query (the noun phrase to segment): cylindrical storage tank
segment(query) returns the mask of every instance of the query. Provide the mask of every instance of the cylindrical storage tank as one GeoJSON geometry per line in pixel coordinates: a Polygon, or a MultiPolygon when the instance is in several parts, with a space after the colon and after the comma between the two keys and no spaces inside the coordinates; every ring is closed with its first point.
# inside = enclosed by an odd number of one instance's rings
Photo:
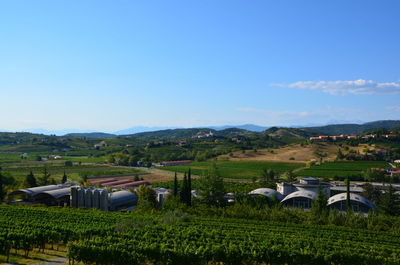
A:
{"type": "Polygon", "coordinates": [[[78,191],[78,201],[77,206],[80,207],[85,207],[84,193],[85,191],[83,188],[79,188],[78,191]]]}
{"type": "Polygon", "coordinates": [[[92,208],[92,189],[85,189],[85,207],[88,208],[92,208]]]}
{"type": "Polygon", "coordinates": [[[100,193],[100,209],[106,211],[108,211],[108,191],[106,190],[102,190],[100,193]]]}
{"type": "Polygon", "coordinates": [[[71,194],[70,201],[71,207],[75,207],[75,209],[78,205],[78,187],[71,187],[71,194]]]}
{"type": "Polygon", "coordinates": [[[93,203],[92,207],[98,209],[100,209],[100,191],[99,189],[95,189],[93,192],[93,203]]]}

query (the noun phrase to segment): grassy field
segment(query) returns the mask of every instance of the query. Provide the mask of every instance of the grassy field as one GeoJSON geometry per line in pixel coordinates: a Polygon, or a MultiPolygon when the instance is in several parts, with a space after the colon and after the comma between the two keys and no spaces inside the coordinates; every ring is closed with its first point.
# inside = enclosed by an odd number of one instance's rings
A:
{"type": "Polygon", "coordinates": [[[382,168],[386,167],[390,167],[388,163],[381,161],[341,161],[339,162],[327,162],[320,165],[316,165],[309,168],[303,169],[297,172],[296,171],[296,175],[301,176],[327,177],[332,177],[336,176],[343,177],[355,175],[361,175],[365,171],[370,168],[376,168],[380,167],[382,168]]]}
{"type": "Polygon", "coordinates": [[[179,166],[165,167],[165,170],[181,172],[186,172],[190,167],[193,174],[198,175],[202,175],[206,174],[209,168],[215,163],[217,167],[220,174],[225,178],[247,179],[251,179],[255,177],[259,177],[263,169],[271,169],[276,172],[281,173],[299,168],[304,167],[304,163],[296,163],[274,162],[260,162],[248,161],[244,162],[240,161],[219,161],[215,162],[195,162],[188,164],[179,166]]]}
{"type": "Polygon", "coordinates": [[[100,176],[109,176],[131,174],[139,174],[144,172],[137,169],[132,168],[120,167],[112,167],[105,165],[81,165],[65,166],[63,162],[59,161],[52,161],[50,162],[29,162],[9,164],[3,164],[2,167],[3,171],[9,173],[19,181],[22,181],[31,170],[36,177],[42,176],[45,168],[46,168],[48,172],[58,183],[65,171],[69,179],[75,181],[79,181],[81,177],[85,175],[89,177],[100,176]]]}

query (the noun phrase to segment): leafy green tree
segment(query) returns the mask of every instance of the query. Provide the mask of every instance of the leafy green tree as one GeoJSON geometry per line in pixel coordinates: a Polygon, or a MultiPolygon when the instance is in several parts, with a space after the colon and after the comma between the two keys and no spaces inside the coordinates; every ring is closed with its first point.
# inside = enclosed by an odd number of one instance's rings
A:
{"type": "Polygon", "coordinates": [[[364,178],[365,180],[370,182],[373,181],[377,181],[381,182],[385,180],[385,176],[383,171],[370,169],[367,169],[364,173],[364,178]]]}
{"type": "Polygon", "coordinates": [[[288,170],[290,171],[286,172],[285,177],[286,175],[286,179],[288,182],[292,182],[296,181],[296,177],[293,171],[294,170],[288,170]]]}
{"type": "Polygon", "coordinates": [[[138,196],[139,204],[145,205],[151,207],[151,208],[155,208],[157,204],[156,196],[156,192],[153,189],[146,185],[140,185],[136,191],[138,196]]]}
{"type": "Polygon", "coordinates": [[[87,173],[84,173],[81,177],[81,184],[83,184],[87,183],[88,179],[88,177],[87,173]]]}
{"type": "Polygon", "coordinates": [[[376,204],[379,204],[381,196],[381,192],[371,184],[369,183],[367,183],[363,185],[363,189],[362,196],[368,199],[376,204]]]}
{"type": "Polygon", "coordinates": [[[116,162],[115,155],[111,154],[113,155],[109,155],[107,159],[108,163],[113,164],[116,162]]]}
{"type": "Polygon", "coordinates": [[[129,158],[128,162],[129,166],[136,166],[138,161],[138,160],[137,156],[133,155],[130,155],[129,158]]]}
{"type": "Polygon", "coordinates": [[[345,157],[345,156],[340,148],[339,148],[337,152],[336,158],[339,160],[346,158],[345,157]]]}
{"type": "Polygon", "coordinates": [[[4,173],[3,174],[2,169],[0,166],[0,201],[1,203],[4,199],[7,193],[6,187],[9,186],[15,185],[16,181],[15,180],[10,174],[4,173]]]}
{"type": "Polygon", "coordinates": [[[226,205],[226,199],[224,198],[225,192],[224,184],[223,179],[219,173],[215,164],[207,171],[207,172],[204,176],[200,177],[198,182],[199,184],[199,190],[200,200],[208,205],[213,206],[222,206],[226,205]]]}
{"type": "Polygon", "coordinates": [[[49,185],[50,175],[48,171],[47,172],[47,167],[44,167],[43,175],[38,179],[38,184],[41,186],[49,185]]]}
{"type": "Polygon", "coordinates": [[[383,213],[387,215],[393,215],[391,216],[400,215],[400,202],[399,195],[395,193],[395,191],[392,185],[390,185],[388,189],[381,197],[381,201],[379,207],[382,212],[383,213]]]}
{"type": "Polygon", "coordinates": [[[312,206],[311,210],[314,216],[319,217],[325,217],[329,213],[329,209],[327,205],[328,201],[328,198],[326,194],[323,190],[321,186],[318,187],[317,195],[316,199],[312,202],[312,206]]]}
{"type": "Polygon", "coordinates": [[[261,173],[260,181],[262,185],[266,185],[270,184],[274,182],[276,178],[276,175],[274,171],[270,169],[264,168],[261,173]]]}
{"type": "Polygon", "coordinates": [[[30,173],[26,176],[25,183],[27,187],[35,187],[37,186],[37,182],[35,177],[32,171],[30,171],[30,173]]]}

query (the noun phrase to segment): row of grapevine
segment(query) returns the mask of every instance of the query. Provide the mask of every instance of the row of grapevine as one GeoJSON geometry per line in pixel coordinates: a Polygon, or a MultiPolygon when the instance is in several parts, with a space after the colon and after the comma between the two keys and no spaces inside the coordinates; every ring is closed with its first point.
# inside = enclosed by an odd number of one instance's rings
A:
{"type": "Polygon", "coordinates": [[[113,235],[106,237],[98,237],[69,244],[69,256],[84,263],[107,264],[206,264],[210,262],[221,262],[225,264],[325,264],[400,264],[400,241],[398,237],[383,234],[376,238],[372,235],[368,235],[368,231],[357,231],[345,233],[331,229],[324,230],[316,226],[312,227],[305,233],[301,230],[293,231],[292,227],[280,227],[281,230],[268,230],[269,225],[265,225],[266,230],[256,230],[264,225],[243,226],[243,230],[235,223],[236,229],[232,230],[229,223],[217,223],[198,220],[193,224],[170,226],[155,226],[137,229],[133,229],[125,234],[113,235]],[[250,230],[255,227],[255,231],[250,230]]]}
{"type": "Polygon", "coordinates": [[[27,256],[33,248],[43,250],[51,244],[68,244],[68,254],[71,259],[89,264],[205,264],[213,263],[234,264],[400,264],[400,237],[397,233],[372,231],[331,226],[304,225],[223,218],[193,218],[188,222],[179,222],[172,225],[163,224],[161,215],[142,215],[131,213],[112,213],[93,210],[58,208],[0,206],[0,253],[8,255],[11,249],[23,250],[27,256]],[[120,220],[135,221],[116,229],[120,220]]]}

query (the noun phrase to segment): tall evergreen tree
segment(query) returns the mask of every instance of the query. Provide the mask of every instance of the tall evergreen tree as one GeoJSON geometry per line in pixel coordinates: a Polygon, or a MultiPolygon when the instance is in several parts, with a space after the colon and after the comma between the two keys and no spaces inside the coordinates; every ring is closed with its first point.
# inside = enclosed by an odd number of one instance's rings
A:
{"type": "Polygon", "coordinates": [[[62,179],[61,184],[65,184],[63,183],[67,182],[67,176],[65,171],[64,169],[64,173],[62,179]]]}
{"type": "Polygon", "coordinates": [[[329,209],[327,205],[328,201],[328,197],[320,185],[318,188],[317,195],[316,199],[312,202],[312,206],[311,210],[314,215],[314,216],[319,217],[326,216],[328,213],[329,209]]]}
{"type": "Polygon", "coordinates": [[[187,177],[185,172],[184,176],[181,189],[180,193],[180,197],[181,201],[182,202],[186,204],[187,202],[187,177]]]}
{"type": "Polygon", "coordinates": [[[35,177],[32,171],[30,171],[30,172],[26,177],[25,181],[27,186],[30,187],[35,187],[37,186],[37,182],[35,177]]]}
{"type": "Polygon", "coordinates": [[[37,183],[41,186],[49,185],[50,175],[47,170],[47,167],[44,167],[44,171],[42,176],[39,180],[39,183],[37,183]]]}
{"type": "Polygon", "coordinates": [[[349,211],[351,210],[350,195],[350,182],[349,177],[347,177],[345,183],[346,181],[346,210],[349,211]]]}
{"type": "Polygon", "coordinates": [[[191,169],[189,168],[188,172],[187,189],[187,205],[190,206],[191,206],[192,202],[191,189],[192,191],[191,175],[191,169]]]}
{"type": "Polygon", "coordinates": [[[173,194],[176,198],[178,195],[178,186],[177,173],[175,172],[174,181],[174,185],[173,194]]]}
{"type": "Polygon", "coordinates": [[[0,203],[2,202],[5,196],[5,192],[4,185],[5,179],[1,171],[1,168],[0,171],[0,203]]]}

